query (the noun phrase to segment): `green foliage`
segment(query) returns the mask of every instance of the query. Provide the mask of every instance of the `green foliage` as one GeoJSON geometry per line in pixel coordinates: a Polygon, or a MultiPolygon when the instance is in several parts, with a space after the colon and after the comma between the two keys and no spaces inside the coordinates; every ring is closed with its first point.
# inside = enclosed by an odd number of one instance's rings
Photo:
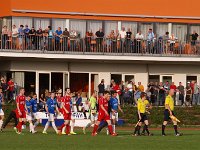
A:
{"type": "MultiPolygon", "coordinates": [[[[174,110],[176,117],[182,122],[178,124],[182,126],[189,125],[200,125],[200,107],[198,106],[194,106],[196,107],[175,107],[175,112],[174,110]]],[[[120,118],[124,119],[125,120],[125,124],[133,124],[137,123],[137,108],[135,107],[130,106],[126,106],[122,109],[124,110],[124,114],[120,114],[120,118]]],[[[157,126],[162,124],[163,119],[164,115],[163,116],[164,110],[166,108],[162,107],[153,107],[153,109],[149,112],[152,114],[148,115],[149,121],[151,124],[157,126]]]]}

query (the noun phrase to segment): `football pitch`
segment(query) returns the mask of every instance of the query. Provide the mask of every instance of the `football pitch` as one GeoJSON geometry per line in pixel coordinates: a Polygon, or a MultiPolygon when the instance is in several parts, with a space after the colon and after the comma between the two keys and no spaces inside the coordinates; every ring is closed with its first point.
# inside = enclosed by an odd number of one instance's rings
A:
{"type": "Polygon", "coordinates": [[[113,137],[106,135],[105,131],[102,131],[102,133],[95,137],[91,136],[91,129],[89,129],[86,135],[83,134],[81,129],[76,129],[78,134],[69,136],[63,135],[56,135],[52,129],[49,129],[47,135],[41,134],[42,128],[40,128],[36,134],[32,134],[27,131],[23,131],[24,135],[17,135],[11,128],[6,130],[2,133],[0,133],[0,150],[65,150],[124,150],[133,150],[131,149],[140,150],[175,150],[179,149],[184,150],[195,149],[199,149],[200,145],[200,130],[194,129],[189,129],[181,131],[184,135],[179,137],[174,136],[174,133],[172,129],[166,131],[167,136],[162,137],[159,130],[153,130],[154,136],[148,137],[150,136],[141,136],[135,137],[131,136],[131,128],[124,130],[124,128],[118,128],[118,137],[113,137]]]}

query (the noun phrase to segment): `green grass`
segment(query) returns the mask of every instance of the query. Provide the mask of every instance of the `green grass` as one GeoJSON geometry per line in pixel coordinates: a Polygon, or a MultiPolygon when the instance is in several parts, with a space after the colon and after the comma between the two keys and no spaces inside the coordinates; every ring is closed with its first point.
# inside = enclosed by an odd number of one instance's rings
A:
{"type": "Polygon", "coordinates": [[[33,135],[27,132],[29,131],[24,131],[24,135],[17,135],[12,129],[8,129],[1,133],[0,134],[0,150],[65,150],[108,150],[106,149],[113,150],[133,150],[131,149],[140,150],[174,150],[179,149],[183,150],[194,149],[199,149],[200,145],[199,138],[200,140],[200,130],[197,131],[193,130],[186,130],[181,132],[185,135],[179,137],[175,137],[173,130],[166,130],[167,136],[163,138],[160,134],[160,131],[156,130],[151,132],[155,135],[151,137],[146,136],[136,137],[132,137],[130,134],[132,129],[126,130],[119,130],[119,136],[115,137],[107,136],[104,131],[99,135],[95,137],[91,137],[91,131],[88,131],[86,135],[82,134],[81,130],[78,130],[79,135],[70,136],[56,135],[52,129],[49,129],[47,135],[43,135],[41,132],[42,129],[39,129],[39,132],[33,135]]]}

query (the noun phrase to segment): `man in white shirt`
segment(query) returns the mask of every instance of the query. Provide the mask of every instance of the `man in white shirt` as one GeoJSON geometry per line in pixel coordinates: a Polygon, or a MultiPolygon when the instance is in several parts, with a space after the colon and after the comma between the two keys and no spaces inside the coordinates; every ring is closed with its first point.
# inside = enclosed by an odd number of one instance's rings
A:
{"type": "Polygon", "coordinates": [[[119,35],[121,40],[121,44],[120,45],[122,46],[120,46],[122,50],[122,52],[123,52],[125,41],[126,35],[125,26],[124,28],[123,26],[121,31],[119,31],[119,35]]]}
{"type": "Polygon", "coordinates": [[[142,51],[141,52],[142,48],[141,50],[142,46],[142,40],[144,40],[144,36],[141,32],[140,30],[136,35],[136,53],[141,53],[142,51]]]}
{"type": "Polygon", "coordinates": [[[12,48],[15,49],[16,49],[16,45],[18,34],[18,30],[16,26],[17,25],[13,25],[12,30],[12,48]]]}

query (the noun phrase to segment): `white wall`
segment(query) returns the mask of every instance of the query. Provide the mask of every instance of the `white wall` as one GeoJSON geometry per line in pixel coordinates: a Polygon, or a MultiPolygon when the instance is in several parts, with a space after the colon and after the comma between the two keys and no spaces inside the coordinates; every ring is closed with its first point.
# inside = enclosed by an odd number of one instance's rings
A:
{"type": "Polygon", "coordinates": [[[103,78],[105,82],[104,85],[105,83],[105,88],[108,88],[106,87],[110,85],[111,77],[111,76],[110,72],[99,72],[99,84],[103,78]]]}
{"type": "Polygon", "coordinates": [[[186,81],[187,83],[186,78],[186,74],[174,74],[173,78],[173,82],[176,83],[174,84],[178,86],[180,81],[181,83],[182,81],[182,84],[185,88],[186,86],[186,81]]]}
{"type": "Polygon", "coordinates": [[[138,82],[142,82],[141,83],[144,87],[145,91],[147,89],[148,79],[148,73],[136,73],[135,76],[135,84],[138,85],[138,82]]]}

